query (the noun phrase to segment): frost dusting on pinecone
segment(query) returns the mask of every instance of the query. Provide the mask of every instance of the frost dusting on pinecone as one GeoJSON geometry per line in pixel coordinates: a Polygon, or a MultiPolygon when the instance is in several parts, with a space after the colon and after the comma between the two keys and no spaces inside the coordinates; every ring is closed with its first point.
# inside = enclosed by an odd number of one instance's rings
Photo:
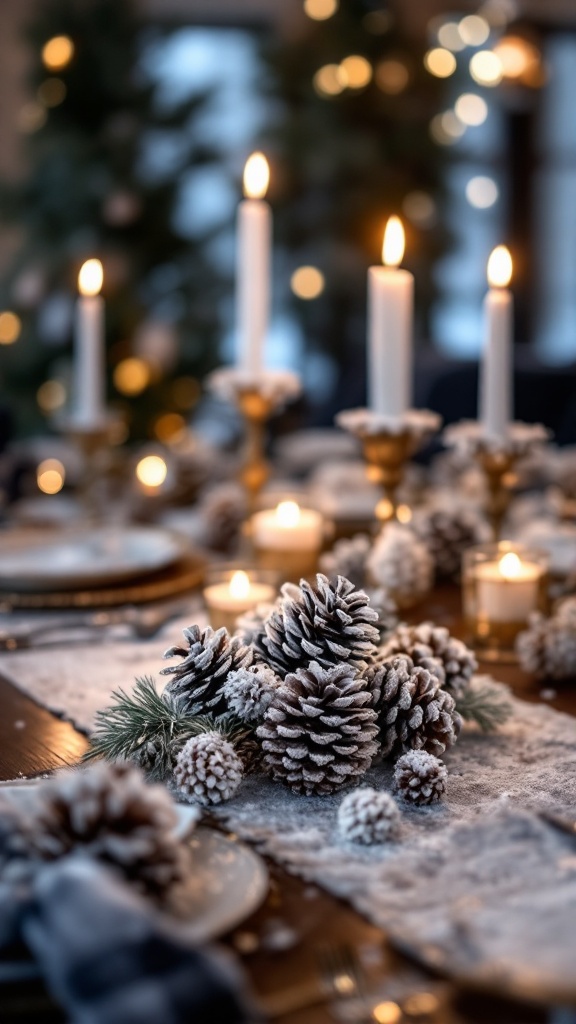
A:
{"type": "Polygon", "coordinates": [[[258,663],[248,667],[232,671],[228,676],[224,686],[224,695],[231,713],[245,723],[252,724],[261,722],[274,697],[276,691],[282,682],[269,666],[263,663],[258,663]]]}
{"type": "Polygon", "coordinates": [[[441,800],[445,794],[448,775],[447,769],[443,762],[433,755],[423,750],[412,750],[401,756],[397,762],[394,773],[394,781],[396,789],[406,801],[418,806],[430,805],[441,800]]]}
{"type": "Polygon", "coordinates": [[[343,798],[338,810],[338,831],[341,838],[346,841],[367,845],[380,844],[394,837],[397,832],[400,819],[400,811],[392,796],[384,791],[378,791],[371,787],[362,787],[352,791],[343,798]]]}
{"type": "Polygon", "coordinates": [[[189,647],[175,646],[165,652],[164,658],[181,657],[180,663],[161,670],[161,674],[172,676],[164,692],[192,715],[208,711],[215,715],[225,714],[228,709],[223,692],[223,686],[230,671],[252,664],[253,656],[251,649],[244,645],[240,637],[230,637],[225,628],[215,631],[209,626],[203,629],[196,624],[182,631],[189,647]]]}
{"type": "Polygon", "coordinates": [[[243,777],[243,765],[233,746],[221,733],[214,731],[200,734],[188,740],[176,758],[173,775],[178,795],[190,802],[205,805],[215,805],[230,799],[238,789],[243,777]]]}

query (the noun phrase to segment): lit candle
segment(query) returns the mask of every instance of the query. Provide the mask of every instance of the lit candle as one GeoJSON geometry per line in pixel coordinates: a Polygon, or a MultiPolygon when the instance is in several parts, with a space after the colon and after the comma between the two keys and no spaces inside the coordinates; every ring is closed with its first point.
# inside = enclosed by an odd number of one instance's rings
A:
{"type": "Polygon", "coordinates": [[[251,526],[253,543],[261,565],[281,572],[285,579],[297,579],[314,574],[323,537],[323,517],[317,510],[301,508],[295,501],[281,501],[275,509],[257,512],[251,519],[251,526]]]}
{"type": "Polygon", "coordinates": [[[209,614],[211,626],[216,629],[225,626],[230,632],[234,632],[236,620],[240,615],[260,604],[268,604],[274,601],[276,594],[274,587],[268,584],[251,580],[246,572],[239,570],[234,572],[229,580],[209,585],[203,590],[204,598],[209,614]]]}
{"type": "Polygon", "coordinates": [[[478,614],[490,622],[526,623],[531,612],[538,608],[539,596],[539,588],[544,571],[540,565],[522,561],[517,553],[510,551],[502,556],[498,561],[481,563],[476,568],[478,614]]]}
{"type": "Polygon", "coordinates": [[[270,258],[272,234],[272,216],[270,207],[264,199],[269,181],[269,166],[262,153],[253,153],[247,161],[244,173],[244,192],[246,197],[238,206],[237,282],[237,316],[238,338],[237,365],[248,373],[257,374],[262,368],[264,342],[268,325],[270,298],[270,258]]]}
{"type": "Polygon", "coordinates": [[[157,455],[148,455],[139,460],[135,469],[135,475],[141,490],[145,494],[151,496],[158,494],[166,480],[168,473],[168,468],[166,463],[162,457],[157,455]]]}
{"type": "Polygon", "coordinates": [[[80,296],[77,304],[74,355],[74,392],[72,418],[73,424],[80,429],[88,430],[101,428],[106,419],[105,400],[105,353],[104,330],[104,302],[100,294],[103,281],[103,271],[101,262],[97,259],[90,259],[83,264],[80,270],[78,281],[80,296]]]}
{"type": "Polygon", "coordinates": [[[391,217],[388,221],[384,236],[382,254],[384,266],[369,267],[368,284],[368,405],[374,412],[392,416],[399,416],[410,407],[412,400],[412,331],[414,279],[412,274],[400,268],[405,246],[403,225],[398,217],[391,217]]]}
{"type": "Polygon", "coordinates": [[[487,272],[489,287],[484,304],[485,337],[479,385],[479,406],[484,435],[501,440],[506,436],[512,410],[512,367],[513,298],[508,286],[512,273],[512,260],[507,248],[501,244],[495,248],[489,258],[487,272]]]}

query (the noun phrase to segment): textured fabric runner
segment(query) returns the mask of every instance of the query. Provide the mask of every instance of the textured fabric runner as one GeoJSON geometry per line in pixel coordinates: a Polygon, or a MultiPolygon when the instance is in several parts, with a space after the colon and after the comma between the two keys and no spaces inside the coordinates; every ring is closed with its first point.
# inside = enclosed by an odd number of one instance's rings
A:
{"type": "MultiPolygon", "coordinates": [[[[446,760],[450,775],[445,803],[426,809],[403,809],[401,831],[396,841],[366,849],[338,841],[337,810],[341,797],[301,798],[256,775],[244,782],[237,796],[217,811],[228,826],[295,873],[350,901],[358,910],[428,960],[458,975],[510,985],[520,992],[557,995],[558,1000],[576,1000],[574,953],[576,946],[576,837],[559,832],[540,817],[541,810],[576,817],[576,720],[545,706],[513,700],[514,716],[496,735],[486,736],[468,727],[446,760]]],[[[43,705],[69,718],[80,728],[89,729],[96,711],[107,703],[112,688],[129,688],[134,675],[159,674],[162,651],[179,637],[180,624],[171,623],[162,636],[146,643],[125,642],[22,652],[4,656],[1,669],[17,686],[43,705]]],[[[391,768],[379,766],[370,771],[365,784],[390,788],[391,768]]]]}

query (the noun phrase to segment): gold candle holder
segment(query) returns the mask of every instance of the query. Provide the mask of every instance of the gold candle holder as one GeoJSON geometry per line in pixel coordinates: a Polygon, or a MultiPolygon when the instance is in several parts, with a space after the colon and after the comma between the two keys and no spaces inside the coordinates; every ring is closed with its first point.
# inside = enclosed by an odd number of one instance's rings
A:
{"type": "Polygon", "coordinates": [[[375,514],[381,524],[398,519],[398,489],[404,478],[407,463],[416,452],[428,442],[441,425],[441,418],[436,414],[427,410],[410,410],[396,417],[385,417],[368,409],[342,411],[336,418],[336,423],[359,438],[362,444],[364,457],[367,464],[367,477],[382,488],[383,496],[376,507],[375,514]]]}
{"type": "Polygon", "coordinates": [[[512,488],[517,479],[514,473],[514,468],[520,456],[516,452],[494,451],[487,448],[478,448],[475,457],[484,474],[487,489],[486,508],[486,513],[492,532],[493,539],[497,541],[501,538],[502,530],[502,525],[512,499],[512,488]]]}
{"type": "Polygon", "coordinates": [[[70,422],[64,424],[63,431],[79,452],[81,457],[81,467],[78,491],[80,502],[84,509],[85,514],[91,522],[99,521],[104,516],[99,491],[101,483],[110,470],[110,442],[113,431],[114,423],[111,419],[96,426],[85,428],[70,422]]]}

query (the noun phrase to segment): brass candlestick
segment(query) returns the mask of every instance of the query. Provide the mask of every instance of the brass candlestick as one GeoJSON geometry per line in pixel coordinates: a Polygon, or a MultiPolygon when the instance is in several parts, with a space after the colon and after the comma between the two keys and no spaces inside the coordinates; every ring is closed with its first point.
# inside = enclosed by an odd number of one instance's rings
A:
{"type": "Polygon", "coordinates": [[[81,461],[80,481],[78,489],[80,501],[88,520],[92,522],[100,520],[103,516],[99,492],[102,481],[108,474],[111,462],[110,455],[110,441],[112,433],[113,421],[105,421],[97,426],[85,428],[68,421],[62,429],[80,453],[81,461]]]}
{"type": "Polygon", "coordinates": [[[440,428],[441,420],[438,415],[427,410],[410,410],[396,417],[385,417],[368,409],[342,411],[336,418],[337,423],[361,440],[365,459],[367,463],[367,477],[382,488],[383,496],[375,510],[377,518],[381,524],[398,519],[398,506],[397,491],[403,479],[408,461],[433,435],[440,428]]]}
{"type": "Polygon", "coordinates": [[[476,459],[484,474],[487,488],[486,512],[495,542],[500,540],[502,533],[502,525],[512,499],[512,487],[517,480],[513,471],[520,455],[512,451],[497,451],[479,448],[476,453],[476,459]]]}

